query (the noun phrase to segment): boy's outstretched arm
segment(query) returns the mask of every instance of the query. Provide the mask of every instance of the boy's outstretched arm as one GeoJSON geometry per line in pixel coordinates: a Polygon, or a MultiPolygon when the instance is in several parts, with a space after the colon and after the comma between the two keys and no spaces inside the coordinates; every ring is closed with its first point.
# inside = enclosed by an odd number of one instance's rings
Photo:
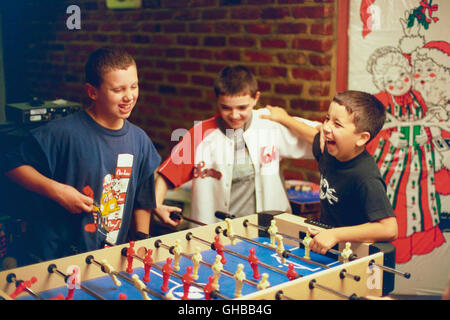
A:
{"type": "Polygon", "coordinates": [[[153,212],[159,217],[162,222],[170,225],[175,226],[179,225],[182,220],[172,220],[170,217],[171,212],[176,212],[181,213],[182,209],[177,207],[171,206],[167,206],[163,204],[164,199],[169,188],[169,182],[162,176],[158,174],[156,179],[155,186],[155,196],[157,208],[153,209],[153,212]]]}
{"type": "Polygon", "coordinates": [[[310,234],[314,237],[310,244],[311,251],[312,250],[319,253],[324,254],[335,245],[340,242],[366,242],[371,243],[381,241],[393,241],[397,238],[398,230],[396,219],[395,217],[387,217],[377,221],[365,223],[360,225],[345,227],[341,227],[319,231],[310,229],[310,234]]]}
{"type": "Polygon", "coordinates": [[[283,108],[267,105],[266,108],[270,111],[270,115],[263,115],[259,116],[263,119],[266,119],[278,122],[286,127],[292,131],[303,139],[308,143],[312,145],[315,135],[319,132],[319,128],[313,127],[301,121],[296,120],[296,119],[288,114],[283,108]]]}
{"type": "Polygon", "coordinates": [[[91,212],[93,209],[93,199],[83,194],[73,187],[72,186],[60,183],[43,175],[33,167],[28,165],[23,165],[4,173],[7,177],[24,188],[35,193],[42,195],[55,201],[58,203],[68,211],[72,213],[91,212]]]}

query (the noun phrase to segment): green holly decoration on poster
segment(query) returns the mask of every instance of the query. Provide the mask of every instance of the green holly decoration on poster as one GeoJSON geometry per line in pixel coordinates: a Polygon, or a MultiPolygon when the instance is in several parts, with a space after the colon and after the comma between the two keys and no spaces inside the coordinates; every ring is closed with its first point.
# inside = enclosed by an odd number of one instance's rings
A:
{"type": "Polygon", "coordinates": [[[408,18],[408,28],[411,28],[414,24],[416,19],[419,24],[420,24],[427,30],[432,22],[436,22],[440,19],[432,16],[433,12],[438,10],[438,4],[432,5],[432,0],[426,1],[428,0],[422,0],[417,8],[413,9],[408,18]]]}

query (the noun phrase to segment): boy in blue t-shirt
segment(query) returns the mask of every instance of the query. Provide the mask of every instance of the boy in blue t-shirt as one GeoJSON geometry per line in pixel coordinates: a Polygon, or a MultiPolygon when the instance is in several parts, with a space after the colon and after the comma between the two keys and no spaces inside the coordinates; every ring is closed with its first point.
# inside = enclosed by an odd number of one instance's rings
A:
{"type": "Polygon", "coordinates": [[[54,120],[31,131],[31,137],[16,150],[5,157],[6,174],[9,178],[23,187],[39,195],[40,204],[33,207],[28,214],[30,218],[29,226],[34,247],[39,260],[46,260],[101,248],[107,245],[124,243],[127,239],[131,223],[134,217],[137,239],[149,237],[150,209],[155,208],[154,182],[153,173],[160,162],[160,157],[145,132],[127,120],[136,104],[139,92],[136,63],[130,54],[119,48],[104,47],[93,52],[86,63],[85,70],[87,94],[93,102],[87,109],[60,119],[54,120]]]}
{"type": "Polygon", "coordinates": [[[321,211],[320,221],[333,227],[322,231],[310,230],[313,239],[310,244],[311,250],[324,254],[338,242],[367,242],[392,241],[396,239],[398,230],[395,214],[386,194],[386,187],[374,160],[365,148],[366,144],[375,137],[383,125],[386,117],[384,105],[370,94],[359,91],[345,91],[336,95],[330,105],[328,111],[327,116],[322,126],[323,133],[324,147],[320,148],[320,137],[319,130],[302,123],[295,121],[287,114],[285,110],[278,107],[268,107],[272,114],[261,117],[281,123],[312,144],[314,155],[317,161],[321,177],[320,185],[321,211]]]}

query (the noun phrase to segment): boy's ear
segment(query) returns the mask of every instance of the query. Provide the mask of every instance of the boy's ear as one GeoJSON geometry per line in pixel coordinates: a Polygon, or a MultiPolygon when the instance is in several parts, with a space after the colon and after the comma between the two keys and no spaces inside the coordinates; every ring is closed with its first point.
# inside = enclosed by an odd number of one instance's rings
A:
{"type": "Polygon", "coordinates": [[[97,88],[92,85],[89,83],[85,83],[85,87],[87,91],[88,96],[93,100],[96,100],[97,98],[97,88]]]}
{"type": "Polygon", "coordinates": [[[369,141],[371,136],[369,132],[368,131],[364,131],[360,133],[359,132],[359,137],[356,143],[358,147],[362,147],[369,141]]]}
{"type": "Polygon", "coordinates": [[[260,91],[257,91],[255,95],[255,100],[257,103],[260,97],[260,91]]]}

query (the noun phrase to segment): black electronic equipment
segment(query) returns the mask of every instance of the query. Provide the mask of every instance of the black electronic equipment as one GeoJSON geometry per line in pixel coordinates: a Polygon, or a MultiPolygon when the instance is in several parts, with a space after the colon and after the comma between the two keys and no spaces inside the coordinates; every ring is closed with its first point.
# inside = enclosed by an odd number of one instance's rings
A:
{"type": "Polygon", "coordinates": [[[51,101],[44,101],[37,99],[33,99],[32,101],[23,103],[16,103],[6,104],[5,109],[6,117],[8,121],[13,121],[19,124],[27,124],[45,122],[62,117],[80,110],[82,105],[79,103],[68,101],[63,99],[59,99],[51,101]]]}

